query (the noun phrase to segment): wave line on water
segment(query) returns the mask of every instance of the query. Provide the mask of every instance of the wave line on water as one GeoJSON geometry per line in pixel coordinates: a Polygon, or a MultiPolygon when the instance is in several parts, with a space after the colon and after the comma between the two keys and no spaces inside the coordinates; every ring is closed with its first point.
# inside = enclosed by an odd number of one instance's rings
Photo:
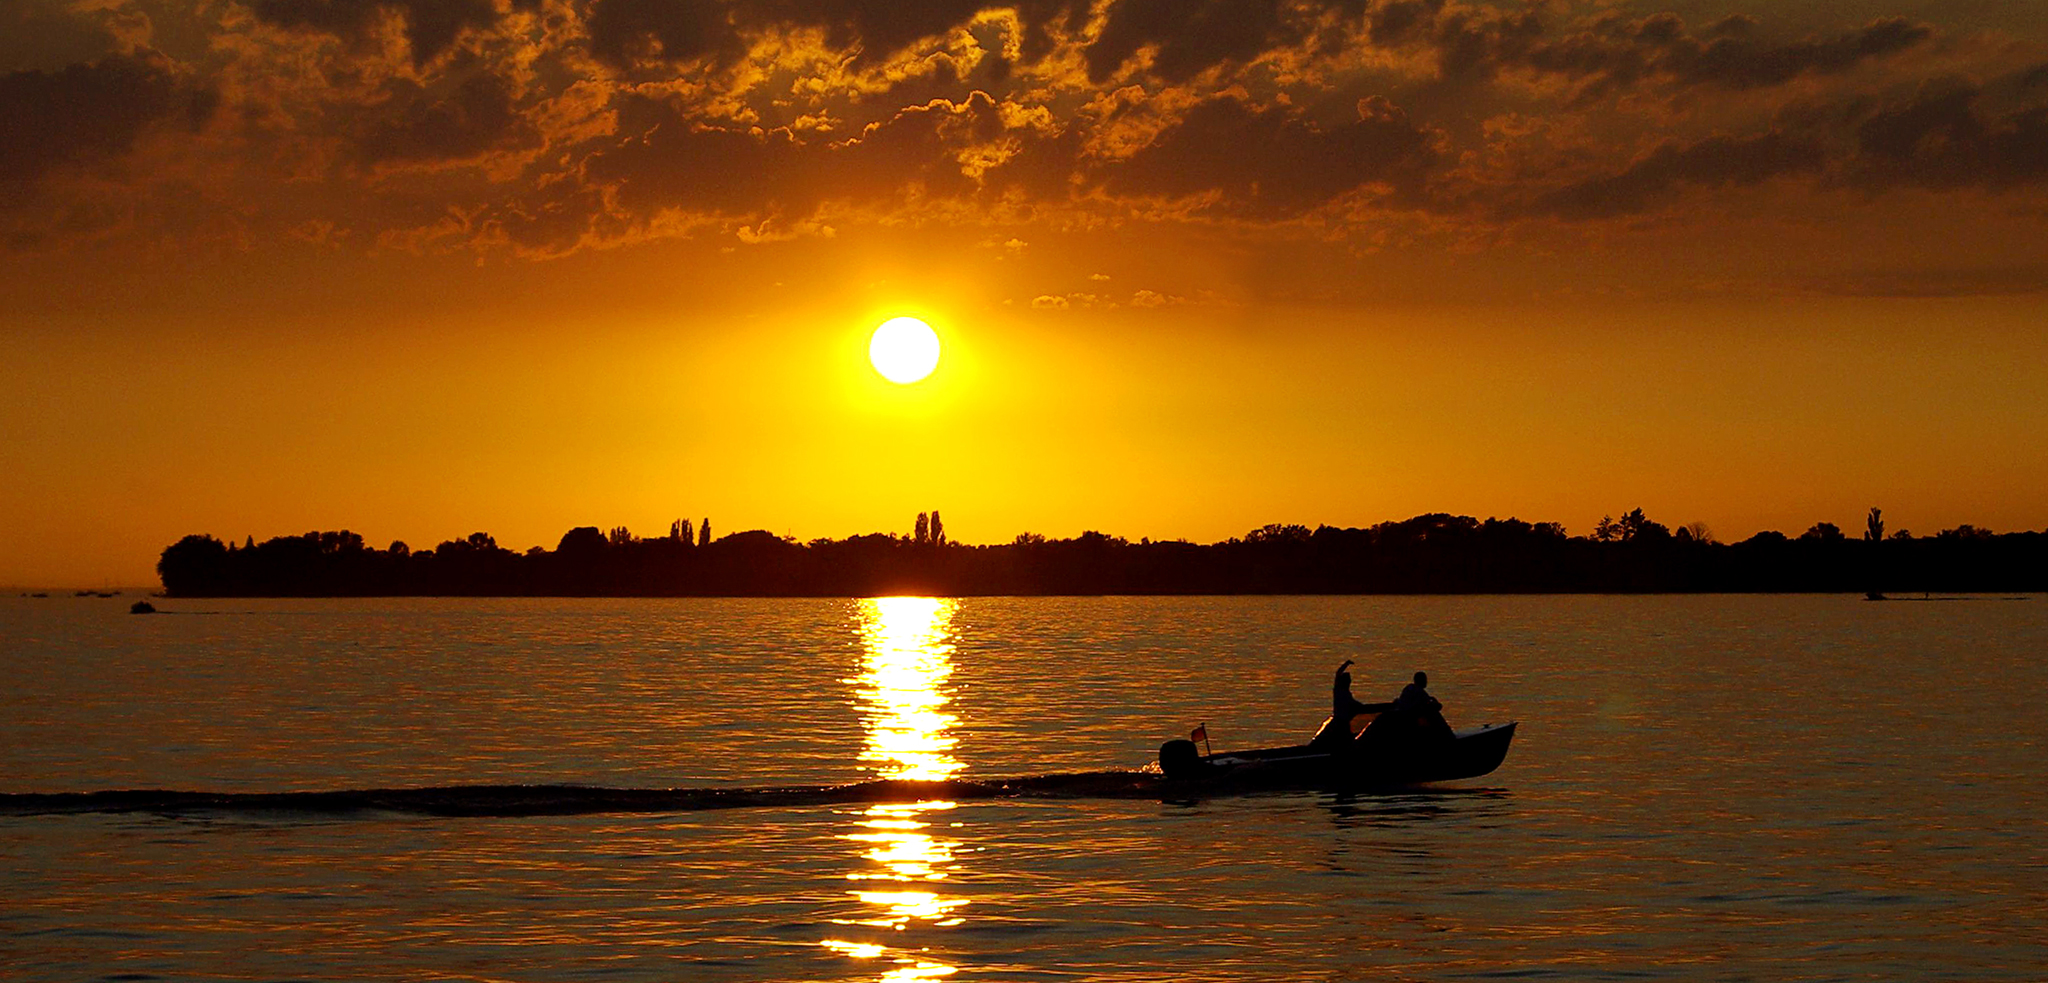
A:
{"type": "Polygon", "coordinates": [[[726,788],[621,788],[575,785],[474,785],[288,792],[216,792],[155,789],[106,790],[93,792],[0,794],[0,815],[108,813],[281,812],[316,814],[383,812],[436,816],[504,817],[639,812],[683,812],[715,809],[1029,798],[1141,798],[1159,795],[1165,783],[1159,775],[1134,771],[1102,771],[983,780],[883,779],[849,784],[726,788]]]}

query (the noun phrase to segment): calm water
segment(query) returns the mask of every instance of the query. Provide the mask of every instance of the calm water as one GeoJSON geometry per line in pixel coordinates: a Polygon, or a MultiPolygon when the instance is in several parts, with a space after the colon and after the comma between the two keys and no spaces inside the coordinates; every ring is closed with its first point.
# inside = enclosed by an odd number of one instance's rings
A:
{"type": "Polygon", "coordinates": [[[1740,597],[499,601],[437,600],[165,602],[177,614],[130,618],[120,600],[0,600],[0,793],[150,788],[263,791],[501,782],[753,786],[903,777],[976,777],[1143,766],[1160,743],[1205,720],[1218,748],[1303,741],[1326,712],[1330,668],[1351,657],[1362,697],[1387,698],[1422,667],[1455,725],[1523,721],[1507,764],[1486,779],[1396,796],[1274,794],[1185,803],[1118,800],[1001,801],[505,819],[255,814],[0,816],[0,978],[11,980],[1065,980],[1467,979],[2039,980],[2048,977],[2048,842],[2038,809],[2048,733],[2048,600],[1880,604],[1813,597],[1740,597]]]}

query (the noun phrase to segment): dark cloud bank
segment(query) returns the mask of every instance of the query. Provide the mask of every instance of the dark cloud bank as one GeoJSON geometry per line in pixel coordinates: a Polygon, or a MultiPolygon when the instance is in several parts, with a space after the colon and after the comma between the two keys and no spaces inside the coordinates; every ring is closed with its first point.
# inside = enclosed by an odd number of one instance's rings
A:
{"type": "Polygon", "coordinates": [[[84,14],[30,0],[6,0],[0,20],[74,56],[69,65],[16,67],[0,76],[0,217],[16,247],[60,241],[67,203],[196,193],[260,236],[315,217],[389,246],[501,250],[539,256],[663,237],[872,219],[967,223],[1194,221],[1348,234],[1403,220],[1487,232],[1529,223],[1617,223],[1737,189],[1772,185],[1866,201],[1900,189],[1996,197],[2037,209],[2048,174],[2048,67],[2039,38],[1976,38],[1897,16],[1801,35],[1740,15],[1694,24],[1668,13],[1632,17],[1568,4],[1470,4],[1431,0],[1026,0],[1001,7],[971,0],[270,0],[184,9],[116,5],[84,14]],[[264,188],[317,188],[333,214],[270,206],[264,188]]]}

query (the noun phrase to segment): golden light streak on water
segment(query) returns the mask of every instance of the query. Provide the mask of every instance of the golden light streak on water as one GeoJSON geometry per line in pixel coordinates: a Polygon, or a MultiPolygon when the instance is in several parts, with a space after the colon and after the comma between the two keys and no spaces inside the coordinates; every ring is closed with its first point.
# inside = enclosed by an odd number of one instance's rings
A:
{"type": "MultiPolygon", "coordinates": [[[[862,600],[858,611],[864,655],[860,674],[852,679],[868,736],[859,758],[881,778],[932,781],[947,779],[959,772],[963,764],[950,753],[956,741],[947,731],[958,719],[946,711],[949,700],[944,684],[952,672],[950,626],[956,602],[946,599],[897,597],[862,600]]],[[[871,917],[842,920],[840,924],[897,933],[916,927],[951,927],[965,920],[954,912],[968,904],[968,898],[948,895],[934,888],[949,877],[960,842],[932,834],[933,818],[955,808],[950,800],[877,805],[865,810],[856,830],[839,837],[866,846],[862,856],[874,866],[848,874],[847,879],[870,886],[850,893],[871,910],[871,917]]],[[[890,957],[897,965],[878,977],[884,981],[930,980],[953,974],[957,968],[932,959],[926,952],[867,943],[828,939],[823,945],[856,958],[890,957]]]]}
{"type": "Polygon", "coordinates": [[[963,765],[949,753],[956,741],[945,732],[957,719],[944,709],[950,700],[942,688],[952,671],[949,627],[957,602],[938,598],[892,597],[859,601],[865,654],[861,674],[854,679],[869,736],[859,759],[877,767],[880,778],[942,781],[958,772],[963,765]]]}
{"type": "Polygon", "coordinates": [[[901,967],[882,974],[881,981],[905,981],[937,979],[957,973],[957,968],[943,964],[919,961],[912,965],[901,967]]]}

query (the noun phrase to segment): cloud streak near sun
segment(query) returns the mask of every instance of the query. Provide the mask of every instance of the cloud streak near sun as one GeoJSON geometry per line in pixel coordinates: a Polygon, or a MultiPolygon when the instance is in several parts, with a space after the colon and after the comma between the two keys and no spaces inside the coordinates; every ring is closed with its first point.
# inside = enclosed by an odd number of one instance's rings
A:
{"type": "Polygon", "coordinates": [[[0,0],[10,39],[0,51],[0,225],[9,251],[58,250],[84,240],[321,241],[353,249],[443,250],[539,259],[683,236],[762,242],[872,224],[1082,230],[1182,223],[1375,247],[1392,240],[1466,249],[1558,228],[1586,235],[1783,194],[1830,213],[1884,208],[1889,195],[1933,194],[1987,214],[2042,214],[2048,185],[2048,45],[2011,24],[1926,22],[1889,15],[1830,25],[1796,4],[1781,19],[1733,12],[1699,23],[1642,6],[1392,0],[1031,0],[1007,5],[959,0],[292,0],[72,3],[0,0]]]}

